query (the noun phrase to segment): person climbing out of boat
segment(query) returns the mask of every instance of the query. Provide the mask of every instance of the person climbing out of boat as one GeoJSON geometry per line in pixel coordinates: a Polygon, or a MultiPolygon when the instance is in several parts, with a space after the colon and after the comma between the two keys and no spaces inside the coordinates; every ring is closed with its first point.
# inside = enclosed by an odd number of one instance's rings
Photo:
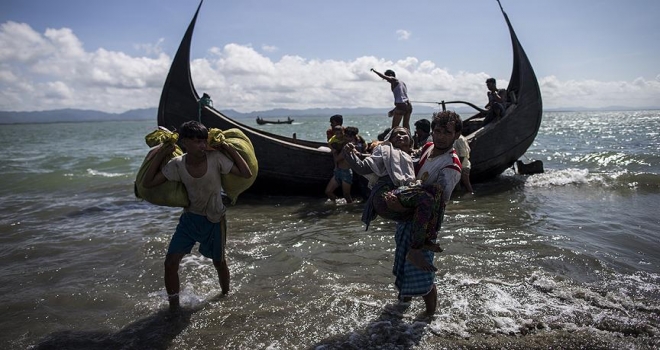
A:
{"type": "Polygon", "coordinates": [[[506,90],[502,89],[498,91],[496,84],[496,79],[491,77],[486,80],[486,84],[488,89],[487,95],[488,99],[488,103],[484,106],[488,110],[486,116],[483,122],[483,126],[484,126],[491,122],[500,118],[504,115],[504,105],[506,97],[506,90]]]}
{"type": "Polygon", "coordinates": [[[470,174],[471,164],[469,159],[471,150],[465,136],[460,135],[458,139],[454,142],[454,148],[461,162],[462,171],[461,174],[461,179],[460,183],[464,186],[466,191],[471,194],[475,193],[474,192],[470,180],[470,174]]]}
{"type": "Polygon", "coordinates": [[[409,130],[410,130],[410,126],[409,122],[413,109],[412,105],[408,97],[407,87],[404,82],[396,78],[396,73],[392,70],[386,70],[383,74],[371,68],[371,71],[378,75],[381,78],[390,83],[394,98],[394,102],[395,108],[388,112],[388,116],[392,117],[392,128],[399,126],[403,118],[403,126],[409,130]]]}
{"type": "Polygon", "coordinates": [[[427,119],[420,119],[414,123],[415,128],[415,132],[413,137],[414,141],[413,149],[419,149],[429,142],[432,142],[432,138],[430,132],[431,127],[430,126],[430,121],[427,119]]]}
{"type": "Polygon", "coordinates": [[[244,158],[227,142],[209,151],[207,127],[196,121],[189,121],[182,124],[179,130],[180,141],[186,153],[171,159],[160,171],[158,165],[162,163],[165,156],[172,153],[174,145],[163,146],[158,150],[143,180],[143,187],[152,188],[164,183],[168,180],[182,182],[187,190],[190,204],[184,210],[180,217],[179,222],[170,241],[164,264],[164,278],[170,309],[174,311],[179,308],[179,294],[180,290],[178,269],[182,258],[191,251],[196,242],[200,242],[199,251],[203,256],[211,259],[217,272],[222,293],[226,295],[229,291],[230,276],[225,254],[226,232],[226,208],[223,203],[221,174],[231,173],[244,178],[250,178],[252,173],[244,158]]]}
{"type": "Polygon", "coordinates": [[[346,161],[342,153],[342,149],[346,143],[353,139],[354,141],[354,137],[347,137],[344,132],[344,128],[340,125],[333,126],[334,136],[328,141],[328,145],[330,148],[333,156],[334,164],[333,176],[329,180],[324,193],[335,203],[337,199],[335,192],[340,186],[342,189],[342,194],[347,203],[352,203],[351,188],[353,181],[353,175],[349,165],[346,161]]]}
{"type": "Polygon", "coordinates": [[[201,122],[201,116],[202,110],[204,106],[213,107],[213,102],[209,95],[205,92],[202,97],[198,102],[198,121],[201,122]]]}
{"type": "MultiPolygon", "coordinates": [[[[437,184],[443,187],[442,198],[443,203],[439,217],[439,229],[443,219],[446,204],[449,200],[453,190],[460,179],[460,162],[453,148],[453,142],[461,135],[462,123],[460,116],[452,111],[443,111],[434,115],[431,125],[433,144],[423,150],[421,159],[416,168],[416,178],[422,181],[422,185],[437,184]]],[[[426,268],[419,268],[419,261],[423,260],[432,267],[434,258],[434,252],[419,249],[413,242],[414,222],[410,221],[398,222],[396,226],[395,243],[395,255],[393,269],[393,273],[395,277],[395,285],[399,293],[397,298],[403,302],[408,302],[414,297],[421,296],[425,303],[427,315],[433,315],[437,307],[437,289],[435,285],[435,270],[426,268]],[[418,261],[415,265],[410,261],[418,261]]],[[[395,207],[397,203],[394,197],[389,197],[395,207]]]]}
{"type": "MultiPolygon", "coordinates": [[[[343,152],[345,158],[355,172],[371,178],[371,194],[365,204],[362,219],[368,229],[370,222],[378,215],[389,220],[400,221],[412,220],[414,225],[412,237],[414,247],[441,253],[442,249],[435,241],[440,222],[437,214],[441,212],[443,204],[442,198],[443,188],[435,183],[423,186],[416,180],[413,160],[409,154],[412,146],[412,139],[408,129],[399,126],[392,129],[386,137],[386,141],[379,145],[369,157],[361,159],[359,154],[350,143],[345,146],[343,152]],[[388,197],[393,198],[400,206],[392,207],[388,197]]],[[[419,268],[434,268],[421,260],[419,268]]]]}
{"type": "Polygon", "coordinates": [[[328,141],[335,135],[334,128],[334,127],[338,125],[341,126],[343,125],[343,116],[338,114],[337,114],[330,117],[330,128],[326,130],[327,141],[328,141]]]}

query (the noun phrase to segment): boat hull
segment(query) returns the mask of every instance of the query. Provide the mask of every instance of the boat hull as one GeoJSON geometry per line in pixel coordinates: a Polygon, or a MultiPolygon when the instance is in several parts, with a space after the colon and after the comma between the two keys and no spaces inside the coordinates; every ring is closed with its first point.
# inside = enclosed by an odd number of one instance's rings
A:
{"type": "MultiPolygon", "coordinates": [[[[326,186],[333,173],[334,165],[332,154],[325,143],[295,139],[266,132],[238,122],[224,115],[212,107],[198,105],[199,97],[194,87],[190,73],[190,47],[195,23],[202,3],[201,2],[182,40],[163,88],[158,113],[158,125],[174,130],[187,120],[199,120],[208,127],[224,129],[239,128],[251,139],[259,164],[258,178],[248,192],[264,194],[309,195],[323,195],[326,186]]],[[[517,161],[533,142],[541,123],[542,107],[540,91],[534,72],[504,10],[500,6],[510,32],[514,56],[513,70],[507,90],[517,95],[517,101],[509,108],[501,119],[466,136],[471,147],[471,181],[476,182],[487,181],[498,176],[517,161]]]]}

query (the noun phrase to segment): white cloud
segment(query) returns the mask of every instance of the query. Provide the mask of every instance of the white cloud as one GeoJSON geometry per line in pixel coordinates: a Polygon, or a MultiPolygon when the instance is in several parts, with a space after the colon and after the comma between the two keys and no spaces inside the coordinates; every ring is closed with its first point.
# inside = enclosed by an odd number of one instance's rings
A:
{"type": "Polygon", "coordinates": [[[269,45],[262,45],[262,49],[265,53],[266,52],[270,53],[278,51],[279,49],[278,47],[269,45]]]}
{"type": "Polygon", "coordinates": [[[85,54],[82,44],[69,28],[55,29],[48,28],[44,35],[45,39],[49,40],[51,44],[57,48],[57,52],[66,58],[75,58],[84,56],[85,54]]]}
{"type": "MultiPolygon", "coordinates": [[[[431,61],[420,61],[414,57],[407,57],[397,61],[390,61],[372,56],[358,57],[349,61],[310,59],[298,56],[285,55],[276,60],[266,57],[248,45],[233,44],[209,48],[207,57],[194,59],[191,65],[194,83],[199,93],[208,92],[214,99],[216,107],[246,112],[275,108],[354,107],[376,107],[387,108],[393,103],[389,85],[368,70],[373,67],[378,70],[393,69],[402,80],[406,81],[412,101],[438,102],[444,100],[466,100],[482,106],[486,101],[484,80],[489,76],[482,72],[454,72],[431,61]]],[[[154,45],[139,45],[148,55],[138,57],[103,49],[87,52],[76,36],[68,29],[49,29],[41,35],[25,24],[8,22],[0,25],[0,110],[42,110],[64,108],[95,109],[112,112],[120,112],[137,108],[157,107],[163,83],[172,58],[160,51],[161,39],[154,45]]],[[[626,106],[631,107],[657,106],[660,99],[660,79],[602,82],[593,80],[561,80],[553,75],[539,79],[545,108],[626,106]]],[[[508,82],[500,80],[497,85],[504,88],[508,82]]],[[[271,50],[262,45],[263,52],[271,50]]]]}
{"type": "Polygon", "coordinates": [[[159,38],[159,40],[154,44],[150,43],[142,44],[135,44],[134,47],[136,50],[144,52],[147,55],[159,55],[163,52],[162,49],[162,45],[164,41],[164,38],[159,38]]]}
{"type": "Polygon", "coordinates": [[[22,62],[27,64],[34,63],[37,57],[47,55],[55,49],[48,41],[35,31],[28,25],[24,23],[9,22],[2,23],[0,27],[0,62],[6,62],[13,61],[22,62]]]}
{"type": "Polygon", "coordinates": [[[396,32],[398,40],[407,40],[411,37],[412,33],[412,32],[406,30],[400,29],[396,31],[396,32]]]}
{"type": "Polygon", "coordinates": [[[555,76],[540,79],[542,94],[546,108],[559,107],[580,107],[595,108],[617,106],[640,107],[658,106],[660,99],[660,81],[655,80],[649,81],[642,78],[637,78],[631,82],[622,81],[604,82],[592,80],[575,81],[577,80],[559,81],[555,76]]]}

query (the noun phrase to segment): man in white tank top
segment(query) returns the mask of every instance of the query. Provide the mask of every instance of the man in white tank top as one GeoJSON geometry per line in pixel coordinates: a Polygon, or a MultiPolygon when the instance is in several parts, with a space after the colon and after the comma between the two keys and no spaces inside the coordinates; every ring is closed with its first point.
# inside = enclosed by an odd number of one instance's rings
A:
{"type": "Polygon", "coordinates": [[[403,118],[403,124],[402,126],[410,130],[410,125],[409,123],[413,108],[408,97],[407,88],[406,84],[402,81],[396,78],[395,72],[391,70],[386,70],[384,74],[377,71],[372,68],[371,71],[377,74],[381,78],[385,80],[391,84],[391,89],[394,96],[394,102],[395,108],[390,111],[388,115],[393,118],[392,123],[392,129],[400,124],[403,118]]]}

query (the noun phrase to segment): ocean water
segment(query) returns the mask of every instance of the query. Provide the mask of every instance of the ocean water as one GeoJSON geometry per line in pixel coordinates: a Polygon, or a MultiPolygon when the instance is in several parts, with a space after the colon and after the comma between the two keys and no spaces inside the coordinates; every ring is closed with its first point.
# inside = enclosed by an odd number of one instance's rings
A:
{"type": "MultiPolygon", "coordinates": [[[[181,210],[154,206],[133,198],[133,179],[148,149],[143,137],[155,128],[155,121],[6,125],[0,126],[0,140],[5,148],[0,156],[0,311],[0,349],[520,349],[539,348],[655,349],[660,345],[660,111],[621,111],[617,112],[546,112],[538,138],[522,160],[542,159],[546,173],[522,177],[509,170],[495,180],[474,185],[474,196],[457,190],[448,206],[439,241],[446,250],[437,256],[438,312],[433,318],[424,317],[421,299],[406,305],[397,304],[392,272],[394,223],[377,219],[366,232],[360,221],[362,203],[330,205],[324,198],[243,196],[228,211],[228,260],[232,277],[230,296],[222,296],[212,263],[195,250],[181,263],[182,313],[169,314],[162,279],[164,254],[181,210]]],[[[329,117],[296,118],[294,125],[266,125],[259,128],[286,135],[296,133],[299,138],[323,140],[329,117]]],[[[366,139],[372,139],[391,122],[384,116],[346,116],[344,125],[358,126],[366,139]]],[[[253,119],[243,122],[256,126],[253,119]]]]}

